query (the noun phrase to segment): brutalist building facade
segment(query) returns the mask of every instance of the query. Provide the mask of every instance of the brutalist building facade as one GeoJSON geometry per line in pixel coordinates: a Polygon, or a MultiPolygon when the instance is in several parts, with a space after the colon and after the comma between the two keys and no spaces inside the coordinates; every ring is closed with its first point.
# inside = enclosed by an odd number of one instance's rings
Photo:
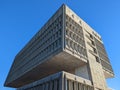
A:
{"type": "Polygon", "coordinates": [[[85,22],[78,16],[69,8],[65,5],[63,4],[57,11],[40,30],[36,34],[28,43],[16,56],[14,61],[7,78],[5,82],[5,86],[17,88],[19,90],[107,90],[106,80],[104,79],[113,77],[114,75],[109,59],[106,52],[100,35],[96,32],[85,22]]]}

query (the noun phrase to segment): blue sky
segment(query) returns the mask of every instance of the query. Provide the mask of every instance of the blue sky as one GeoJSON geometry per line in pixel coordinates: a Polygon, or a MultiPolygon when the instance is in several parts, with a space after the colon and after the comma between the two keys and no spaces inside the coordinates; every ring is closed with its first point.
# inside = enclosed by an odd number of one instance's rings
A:
{"type": "Polygon", "coordinates": [[[108,86],[114,89],[115,90],[120,90],[120,85],[119,87],[120,79],[120,56],[119,52],[120,50],[120,0],[0,0],[0,90],[13,90],[15,89],[3,87],[3,84],[6,78],[12,63],[15,56],[24,46],[32,37],[44,24],[63,3],[67,4],[71,9],[75,12],[85,21],[102,36],[107,52],[112,64],[115,75],[115,78],[109,79],[107,80],[108,86]]]}

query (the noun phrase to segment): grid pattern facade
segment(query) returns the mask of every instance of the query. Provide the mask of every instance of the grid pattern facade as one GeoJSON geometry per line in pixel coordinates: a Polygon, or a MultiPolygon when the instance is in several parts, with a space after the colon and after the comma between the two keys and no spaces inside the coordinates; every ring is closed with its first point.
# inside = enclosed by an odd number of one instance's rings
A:
{"type": "Polygon", "coordinates": [[[25,89],[18,89],[21,90],[59,90],[59,79],[54,79],[56,80],[53,80],[46,82],[43,83],[35,86],[33,87],[29,87],[25,89]]]}
{"type": "Polygon", "coordinates": [[[109,59],[105,50],[104,46],[99,40],[95,39],[96,46],[98,51],[99,59],[100,57],[101,65],[104,67],[102,68],[109,70],[112,74],[113,72],[109,59]]]}
{"type": "MultiPolygon", "coordinates": [[[[60,90],[60,83],[59,79],[55,79],[55,80],[45,82],[41,84],[37,85],[33,87],[29,87],[25,89],[17,89],[20,90],[60,90]]],[[[67,81],[67,85],[65,90],[94,90],[93,87],[90,86],[83,83],[81,83],[68,79],[67,81]]]]}
{"type": "Polygon", "coordinates": [[[100,62],[97,49],[96,46],[94,39],[95,38],[92,34],[91,35],[88,31],[85,36],[86,36],[88,40],[87,39],[87,44],[92,48],[89,48],[89,52],[95,57],[96,61],[96,62],[100,63],[100,62]]]}
{"type": "Polygon", "coordinates": [[[6,86],[15,87],[20,88],[17,90],[106,90],[106,85],[105,78],[114,76],[113,75],[113,71],[108,57],[103,44],[100,36],[86,23],[67,7],[64,4],[48,21],[40,30],[29,42],[16,56],[5,83],[6,86]],[[63,77],[58,75],[54,77],[49,77],[48,75],[55,73],[62,70],[65,70],[76,75],[76,76],[75,76],[68,74],[67,73],[68,77],[66,77],[66,74],[62,73],[63,77]],[[78,80],[76,79],[77,74],[79,77],[83,77],[82,79],[78,80]],[[44,77],[48,78],[43,80],[42,78],[46,78],[44,77]],[[35,81],[39,79],[41,79],[39,81],[35,81]],[[111,72],[107,74],[106,73],[106,72],[111,72]],[[27,83],[27,86],[23,86],[26,85],[27,83]],[[102,70],[104,69],[105,71],[102,70]]]}
{"type": "Polygon", "coordinates": [[[44,60],[54,54],[58,54],[55,52],[60,52],[58,51],[62,50],[62,40],[63,24],[63,15],[62,13],[56,16],[52,16],[57,18],[55,18],[55,19],[48,22],[52,22],[48,25],[47,25],[48,23],[34,36],[31,40],[22,50],[16,57],[13,64],[11,68],[11,70],[9,74],[9,79],[8,77],[9,81],[10,81],[14,80],[23,75],[28,71],[32,69],[32,68],[36,66],[44,60]]]}
{"type": "Polygon", "coordinates": [[[77,23],[70,17],[67,15],[66,16],[66,24],[65,35],[66,33],[65,37],[66,41],[65,39],[66,45],[66,49],[67,49],[71,52],[79,56],[80,57],[84,57],[86,60],[87,56],[87,51],[86,50],[84,38],[82,26],[81,26],[77,23]]]}
{"type": "Polygon", "coordinates": [[[103,69],[107,70],[111,73],[113,73],[113,71],[108,57],[106,51],[102,42],[101,38],[97,38],[93,35],[95,34],[89,34],[91,33],[87,32],[86,36],[89,40],[90,41],[86,43],[91,46],[93,49],[94,50],[89,50],[89,52],[95,56],[97,62],[100,63],[101,63],[101,64],[103,68],[103,69]]]}
{"type": "Polygon", "coordinates": [[[24,87],[22,87],[16,90],[94,90],[93,86],[91,85],[80,82],[73,79],[71,78],[74,78],[74,75],[67,73],[67,75],[66,75],[65,71],[64,73],[62,72],[57,73],[56,75],[54,74],[53,76],[49,76],[43,79],[33,83],[32,85],[28,85],[24,87]],[[62,87],[63,85],[64,87],[65,88],[62,87]],[[69,76],[70,74],[70,77],[67,76],[69,76]]]}

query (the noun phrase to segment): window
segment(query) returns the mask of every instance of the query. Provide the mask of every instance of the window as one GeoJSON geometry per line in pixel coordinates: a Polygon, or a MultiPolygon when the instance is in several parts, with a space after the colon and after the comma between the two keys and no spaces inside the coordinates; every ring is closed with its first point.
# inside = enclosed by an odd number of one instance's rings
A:
{"type": "Polygon", "coordinates": [[[81,44],[84,48],[85,46],[85,44],[84,40],[81,40],[81,44]]]}
{"type": "Polygon", "coordinates": [[[72,32],[69,33],[70,39],[72,36],[72,32]]]}
{"type": "Polygon", "coordinates": [[[72,26],[72,31],[74,31],[74,26],[72,26]]]}
{"type": "Polygon", "coordinates": [[[96,57],[96,62],[100,63],[100,61],[98,57],[96,55],[95,59],[96,57]]]}
{"type": "Polygon", "coordinates": [[[75,41],[75,34],[73,34],[73,38],[75,41]]]}
{"type": "Polygon", "coordinates": [[[94,47],[93,50],[96,55],[97,53],[97,51],[94,47]]]}
{"type": "Polygon", "coordinates": [[[72,18],[74,18],[74,14],[72,14],[72,18]]]}
{"type": "Polygon", "coordinates": [[[69,21],[72,22],[72,20],[73,19],[69,18],[69,21]]]}
{"type": "Polygon", "coordinates": [[[73,43],[73,48],[75,51],[75,43],[73,43]]]}
{"type": "Polygon", "coordinates": [[[86,49],[83,49],[83,54],[86,58],[87,56],[86,49]]]}
{"type": "Polygon", "coordinates": [[[93,37],[90,33],[90,38],[93,39],[93,37]]]}
{"type": "Polygon", "coordinates": [[[68,40],[68,47],[70,47],[70,40],[68,40]]]}
{"type": "Polygon", "coordinates": [[[61,38],[59,38],[58,43],[60,46],[61,42],[61,38]]]}
{"type": "Polygon", "coordinates": [[[62,22],[59,22],[59,29],[62,25],[62,22]]]}
{"type": "Polygon", "coordinates": [[[55,39],[55,35],[53,35],[53,41],[55,39]]]}
{"type": "Polygon", "coordinates": [[[74,39],[77,43],[77,36],[75,34],[75,39],[74,39]]]}
{"type": "Polygon", "coordinates": [[[56,32],[56,38],[58,38],[58,32],[56,32]]]}
{"type": "Polygon", "coordinates": [[[76,27],[75,32],[76,34],[78,30],[78,29],[76,27]]]}
{"type": "Polygon", "coordinates": [[[78,43],[79,38],[77,35],[76,40],[78,43]]]}
{"type": "Polygon", "coordinates": [[[68,26],[68,22],[66,22],[66,26],[68,26]]]}
{"type": "Polygon", "coordinates": [[[72,48],[74,51],[74,43],[72,41],[72,48]]]}
{"type": "Polygon", "coordinates": [[[69,18],[66,14],[66,18],[68,21],[69,18]]]}
{"type": "Polygon", "coordinates": [[[68,30],[66,30],[66,34],[68,37],[68,30]]]}
{"type": "Polygon", "coordinates": [[[58,32],[59,36],[61,35],[61,30],[60,28],[58,32]]]}
{"type": "Polygon", "coordinates": [[[73,35],[74,35],[71,31],[71,38],[74,39],[73,35]]]}
{"type": "Polygon", "coordinates": [[[72,29],[72,25],[70,23],[70,29],[72,29]]]}
{"type": "Polygon", "coordinates": [[[81,48],[82,47],[78,46],[78,51],[81,55],[81,48]]]}
{"type": "Polygon", "coordinates": [[[72,49],[72,41],[70,41],[70,46],[72,49]]]}
{"type": "Polygon", "coordinates": [[[81,40],[82,39],[78,38],[78,43],[81,44],[81,40]]]}
{"type": "Polygon", "coordinates": [[[95,45],[94,41],[91,41],[91,43],[94,47],[95,45]]]}
{"type": "Polygon", "coordinates": [[[75,44],[75,48],[76,52],[78,51],[77,44],[75,44]]]}

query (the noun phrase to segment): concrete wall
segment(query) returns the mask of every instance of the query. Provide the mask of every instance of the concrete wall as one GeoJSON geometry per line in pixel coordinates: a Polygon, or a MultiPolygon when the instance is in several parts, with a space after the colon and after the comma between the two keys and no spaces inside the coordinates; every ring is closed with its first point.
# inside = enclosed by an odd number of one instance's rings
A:
{"type": "MultiPolygon", "coordinates": [[[[113,72],[108,58],[104,48],[103,43],[101,39],[101,36],[96,32],[85,22],[70,9],[67,6],[63,5],[61,7],[48,21],[40,30],[29,42],[16,56],[13,64],[6,80],[5,85],[7,86],[16,87],[20,87],[28,83],[31,83],[41,78],[57,72],[58,71],[64,70],[72,73],[92,81],[92,85],[100,90],[104,89],[105,90],[106,90],[106,85],[105,78],[107,77],[111,77],[113,76],[113,72]],[[103,53],[104,55],[101,54],[103,53]]],[[[68,80],[65,86],[69,83],[69,86],[65,88],[69,88],[68,90],[72,90],[71,88],[75,88],[73,87],[69,87],[72,84],[76,84],[73,80],[72,82],[68,80]]],[[[42,84],[42,86],[40,86],[41,90],[43,89],[47,90],[49,85],[48,83],[46,84],[42,84]]],[[[55,81],[51,82],[56,85],[55,89],[56,90],[57,87],[56,84],[60,83],[56,81],[54,82],[55,81]]]]}
{"type": "Polygon", "coordinates": [[[79,76],[86,79],[90,80],[89,76],[90,78],[89,74],[90,75],[88,72],[88,68],[87,65],[84,65],[76,69],[75,70],[75,75],[79,76]]]}
{"type": "Polygon", "coordinates": [[[93,90],[93,86],[92,86],[90,81],[79,77],[69,73],[65,72],[60,72],[49,76],[45,78],[32,83],[17,89],[18,90],[93,90]]]}

